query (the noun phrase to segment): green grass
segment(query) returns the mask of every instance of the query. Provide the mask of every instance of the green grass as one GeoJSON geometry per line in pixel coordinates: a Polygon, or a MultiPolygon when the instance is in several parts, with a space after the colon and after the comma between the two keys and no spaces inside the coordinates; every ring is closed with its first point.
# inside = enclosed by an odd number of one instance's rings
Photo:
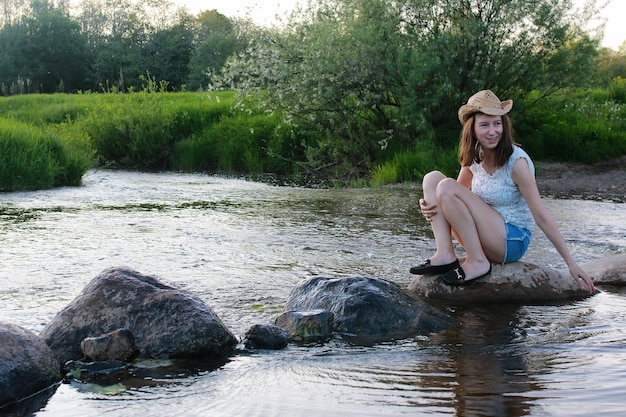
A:
{"type": "Polygon", "coordinates": [[[438,170],[449,176],[456,177],[459,168],[456,148],[452,149],[444,150],[427,141],[416,143],[414,149],[408,151],[395,154],[392,160],[386,162],[375,167],[372,173],[371,186],[380,186],[393,183],[412,182],[420,182],[425,174],[434,170],[438,170]]]}
{"type": "Polygon", "coordinates": [[[82,177],[90,165],[89,152],[83,149],[75,143],[63,139],[63,132],[44,131],[42,128],[11,119],[4,118],[0,120],[0,191],[34,190],[66,185],[79,185],[82,181],[82,177]]]}

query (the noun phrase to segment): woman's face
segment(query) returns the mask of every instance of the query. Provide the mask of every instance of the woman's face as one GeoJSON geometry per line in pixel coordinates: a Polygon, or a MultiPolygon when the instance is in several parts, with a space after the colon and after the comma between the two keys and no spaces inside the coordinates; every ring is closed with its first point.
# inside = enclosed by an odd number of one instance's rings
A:
{"type": "Polygon", "coordinates": [[[503,132],[503,127],[502,116],[495,116],[479,113],[475,115],[474,130],[478,142],[484,150],[490,149],[491,150],[495,149],[499,143],[503,132]]]}

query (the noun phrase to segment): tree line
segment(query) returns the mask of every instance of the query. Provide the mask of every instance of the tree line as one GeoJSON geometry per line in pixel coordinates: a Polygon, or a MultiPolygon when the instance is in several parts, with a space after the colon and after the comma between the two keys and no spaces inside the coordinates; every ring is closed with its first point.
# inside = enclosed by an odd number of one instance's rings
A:
{"type": "Polygon", "coordinates": [[[32,0],[29,4],[22,0],[1,0],[0,5],[0,94],[5,95],[28,93],[127,91],[140,88],[147,77],[153,77],[164,82],[172,90],[208,88],[228,57],[245,47],[247,40],[236,22],[212,9],[193,16],[184,8],[177,7],[166,0],[83,0],[70,8],[68,0],[32,0]]]}

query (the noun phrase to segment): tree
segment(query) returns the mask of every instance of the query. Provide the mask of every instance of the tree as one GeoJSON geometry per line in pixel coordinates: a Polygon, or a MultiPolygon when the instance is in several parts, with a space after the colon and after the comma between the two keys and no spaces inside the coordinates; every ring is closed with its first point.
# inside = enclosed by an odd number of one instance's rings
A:
{"type": "Polygon", "coordinates": [[[191,59],[188,85],[190,89],[207,88],[213,84],[213,79],[220,74],[227,59],[243,49],[246,43],[243,39],[237,36],[236,27],[230,19],[215,10],[201,12],[196,19],[196,34],[194,42],[195,48],[191,59]]]}
{"type": "Polygon", "coordinates": [[[179,24],[172,27],[157,31],[151,35],[143,50],[143,54],[142,67],[157,80],[165,80],[173,87],[179,87],[185,84],[189,69],[189,63],[192,51],[192,31],[183,24],[179,24]]]}
{"type": "Polygon", "coordinates": [[[398,17],[386,0],[360,1],[345,0],[341,1],[321,1],[305,10],[296,10],[297,15],[285,28],[276,28],[249,35],[255,42],[231,63],[222,81],[261,95],[260,101],[271,110],[278,110],[286,114],[288,121],[297,124],[300,130],[310,130],[310,136],[323,137],[322,142],[309,144],[311,163],[315,165],[334,165],[341,170],[351,171],[357,176],[366,171],[390,139],[393,115],[396,102],[392,89],[395,75],[391,73],[389,64],[394,62],[400,39],[397,33],[398,17]]]}
{"type": "Polygon", "coordinates": [[[91,83],[90,88],[97,91],[101,89],[115,89],[123,91],[130,87],[139,87],[139,77],[146,73],[142,65],[142,51],[148,40],[150,31],[149,19],[143,2],[137,2],[129,0],[84,0],[79,6],[77,18],[88,41],[90,60],[92,64],[90,77],[91,83]]]}
{"type": "Polygon", "coordinates": [[[600,49],[599,69],[599,73],[602,80],[605,83],[617,77],[626,78],[626,42],[624,42],[617,51],[607,48],[600,49]]]}
{"type": "Polygon", "coordinates": [[[34,91],[45,93],[60,91],[73,91],[84,87],[87,63],[87,51],[85,38],[81,35],[79,25],[70,18],[66,8],[62,6],[57,7],[45,0],[34,0],[31,4],[30,13],[18,24],[20,36],[17,46],[13,51],[15,55],[15,78],[21,77],[32,81],[34,91]]]}
{"type": "Polygon", "coordinates": [[[187,74],[188,52],[191,37],[188,33],[190,15],[183,9],[166,0],[84,0],[78,5],[77,18],[88,41],[90,54],[92,89],[115,89],[123,91],[129,88],[141,88],[141,79],[147,73],[163,73],[163,77],[174,77],[167,82],[180,86],[187,74]],[[177,51],[178,46],[183,50],[177,51]]]}
{"type": "MultiPolygon", "coordinates": [[[[598,39],[593,39],[578,26],[586,21],[580,16],[572,15],[572,2],[568,0],[460,0],[449,2],[434,0],[411,0],[406,11],[407,17],[404,22],[408,37],[421,47],[407,51],[409,59],[404,63],[406,72],[426,56],[435,64],[424,75],[422,81],[408,86],[416,98],[424,95],[420,93],[432,85],[442,88],[434,101],[429,99],[420,101],[431,110],[429,118],[435,127],[445,124],[456,106],[476,91],[486,88],[494,89],[502,96],[520,98],[531,91],[539,89],[549,94],[565,87],[583,85],[593,71],[598,39]]],[[[595,9],[589,8],[584,13],[590,13],[595,9]]]]}
{"type": "Polygon", "coordinates": [[[23,26],[15,24],[11,25],[6,24],[0,32],[0,85],[2,95],[6,95],[27,92],[27,87],[23,83],[22,73],[18,70],[16,59],[20,53],[20,45],[25,36],[25,32],[23,26]],[[18,87],[18,82],[21,84],[18,87]]]}
{"type": "Polygon", "coordinates": [[[0,0],[0,27],[9,26],[16,24],[22,16],[26,8],[27,4],[27,0],[0,0]]]}
{"type": "MultiPolygon", "coordinates": [[[[454,131],[453,142],[458,136],[458,122],[454,115],[459,105],[478,89],[491,88],[504,97],[520,98],[532,90],[542,89],[547,94],[585,81],[594,67],[595,52],[598,42],[580,29],[580,24],[595,15],[576,15],[569,0],[407,0],[403,2],[384,0],[311,0],[307,8],[296,11],[284,28],[273,28],[256,37],[256,42],[235,60],[231,61],[224,80],[244,91],[255,91],[262,104],[285,113],[288,119],[300,125],[325,130],[327,139],[315,144],[329,159],[350,161],[351,165],[368,164],[382,148],[399,149],[409,147],[417,140],[433,138],[436,132],[454,131]]],[[[314,163],[328,163],[321,158],[314,163]]]]}

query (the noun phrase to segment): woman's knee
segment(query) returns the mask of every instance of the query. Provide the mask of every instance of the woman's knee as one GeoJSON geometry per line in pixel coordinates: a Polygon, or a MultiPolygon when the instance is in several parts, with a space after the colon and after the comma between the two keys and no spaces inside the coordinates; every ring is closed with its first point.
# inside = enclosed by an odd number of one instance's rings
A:
{"type": "Polygon", "coordinates": [[[438,171],[431,171],[424,176],[422,183],[424,190],[429,189],[435,190],[441,181],[447,178],[444,174],[438,171]]]}
{"type": "Polygon", "coordinates": [[[451,178],[444,178],[437,184],[436,191],[436,195],[439,200],[444,197],[451,194],[455,194],[457,189],[460,184],[455,180],[451,178]]]}

